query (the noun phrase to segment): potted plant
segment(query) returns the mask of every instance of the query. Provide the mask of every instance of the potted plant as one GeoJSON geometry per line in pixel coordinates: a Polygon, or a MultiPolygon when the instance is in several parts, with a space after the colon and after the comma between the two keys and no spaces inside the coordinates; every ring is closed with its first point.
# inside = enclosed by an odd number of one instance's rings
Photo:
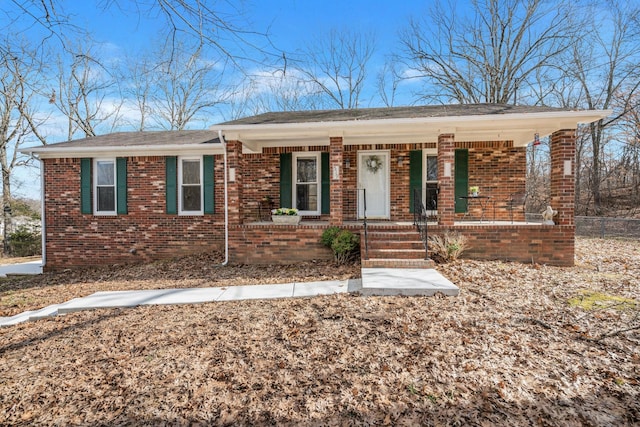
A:
{"type": "Polygon", "coordinates": [[[478,196],[479,192],[479,187],[477,186],[470,186],[469,189],[471,196],[476,197],[478,196]]]}
{"type": "Polygon", "coordinates": [[[273,223],[278,224],[295,225],[299,224],[301,218],[298,213],[298,210],[294,208],[278,208],[273,210],[272,211],[272,219],[273,223]]]}

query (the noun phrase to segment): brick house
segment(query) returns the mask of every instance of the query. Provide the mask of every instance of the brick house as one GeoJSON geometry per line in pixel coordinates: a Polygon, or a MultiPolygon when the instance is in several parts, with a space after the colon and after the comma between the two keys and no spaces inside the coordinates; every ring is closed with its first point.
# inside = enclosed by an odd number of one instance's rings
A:
{"type": "Polygon", "coordinates": [[[425,248],[415,247],[414,211],[423,205],[431,218],[427,228],[429,234],[455,230],[469,237],[470,247],[465,256],[478,259],[498,259],[572,266],[574,259],[574,183],[575,131],[577,124],[593,122],[607,116],[609,111],[570,111],[550,108],[482,104],[269,113],[216,125],[208,130],[117,133],[23,150],[41,160],[43,183],[43,250],[46,269],[150,260],[206,251],[224,250],[230,263],[286,263],[331,257],[330,251],[319,244],[320,234],[332,224],[362,233],[366,217],[367,231],[365,258],[393,260],[424,262],[425,248]],[[512,194],[526,191],[526,147],[536,135],[551,137],[551,206],[558,211],[555,226],[526,223],[521,211],[511,211],[505,202],[512,194]],[[298,208],[303,219],[299,225],[274,225],[270,219],[270,209],[281,206],[298,208]],[[479,186],[483,198],[467,200],[469,186],[479,186]]]}

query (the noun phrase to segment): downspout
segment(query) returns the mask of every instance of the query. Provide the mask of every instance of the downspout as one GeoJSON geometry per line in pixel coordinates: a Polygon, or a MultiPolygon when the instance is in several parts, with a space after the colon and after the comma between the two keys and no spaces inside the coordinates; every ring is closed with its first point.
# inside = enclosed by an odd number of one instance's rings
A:
{"type": "Polygon", "coordinates": [[[227,149],[226,142],[222,133],[222,130],[218,130],[218,136],[221,143],[223,147],[224,173],[224,218],[225,226],[224,224],[225,232],[225,259],[221,266],[226,266],[229,261],[229,253],[228,220],[228,182],[227,159],[227,149]]]}
{"type": "Polygon", "coordinates": [[[38,158],[33,154],[30,155],[34,160],[38,160],[40,164],[41,195],[41,242],[42,272],[46,264],[46,231],[45,208],[45,190],[44,161],[38,158]]]}

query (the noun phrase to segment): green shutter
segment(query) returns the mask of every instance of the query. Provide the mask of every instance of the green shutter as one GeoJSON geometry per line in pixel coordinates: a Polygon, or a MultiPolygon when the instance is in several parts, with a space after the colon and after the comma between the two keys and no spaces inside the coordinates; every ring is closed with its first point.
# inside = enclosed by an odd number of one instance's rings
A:
{"type": "Polygon", "coordinates": [[[128,214],[127,203],[127,163],[126,158],[116,158],[116,171],[117,187],[116,191],[117,197],[117,214],[128,214]]]}
{"type": "Polygon", "coordinates": [[[330,214],[330,176],[329,153],[321,153],[321,214],[330,214]]]}
{"type": "Polygon", "coordinates": [[[214,157],[211,155],[203,155],[204,190],[204,214],[214,214],[214,157]]]}
{"type": "Polygon", "coordinates": [[[92,170],[92,158],[82,158],[80,166],[81,166],[81,182],[80,187],[81,209],[81,214],[93,214],[92,201],[92,196],[91,192],[92,186],[92,170]]]}
{"type": "Polygon", "coordinates": [[[459,197],[468,195],[468,188],[469,184],[468,173],[468,160],[469,154],[467,149],[459,149],[455,151],[455,160],[454,167],[455,171],[454,175],[455,179],[455,188],[454,192],[455,202],[455,213],[463,213],[467,211],[467,200],[463,199],[459,197]]]}
{"type": "Polygon", "coordinates": [[[169,156],[165,158],[166,162],[166,214],[177,214],[177,157],[173,156],[169,156]]]}
{"type": "Polygon", "coordinates": [[[280,156],[280,207],[288,207],[286,208],[294,207],[292,204],[292,153],[282,153],[280,156]]]}
{"type": "Polygon", "coordinates": [[[409,153],[409,192],[410,190],[409,199],[410,203],[409,208],[409,212],[414,213],[414,190],[418,190],[421,194],[423,183],[423,155],[422,150],[414,150],[409,153]]]}

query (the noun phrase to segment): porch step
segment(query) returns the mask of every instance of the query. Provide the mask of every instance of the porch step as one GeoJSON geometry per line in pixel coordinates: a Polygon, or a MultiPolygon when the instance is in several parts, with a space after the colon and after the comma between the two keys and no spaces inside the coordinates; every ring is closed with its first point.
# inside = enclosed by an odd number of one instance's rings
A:
{"type": "Polygon", "coordinates": [[[425,258],[426,252],[422,241],[418,232],[412,227],[404,227],[397,229],[372,230],[368,234],[368,251],[363,251],[362,256],[369,258],[361,260],[362,266],[370,268],[376,267],[389,268],[433,268],[434,264],[431,260],[425,258]]]}
{"type": "Polygon", "coordinates": [[[424,269],[431,269],[435,268],[435,264],[433,260],[429,259],[401,259],[379,258],[371,258],[367,260],[361,260],[361,268],[401,268],[424,269]]]}

